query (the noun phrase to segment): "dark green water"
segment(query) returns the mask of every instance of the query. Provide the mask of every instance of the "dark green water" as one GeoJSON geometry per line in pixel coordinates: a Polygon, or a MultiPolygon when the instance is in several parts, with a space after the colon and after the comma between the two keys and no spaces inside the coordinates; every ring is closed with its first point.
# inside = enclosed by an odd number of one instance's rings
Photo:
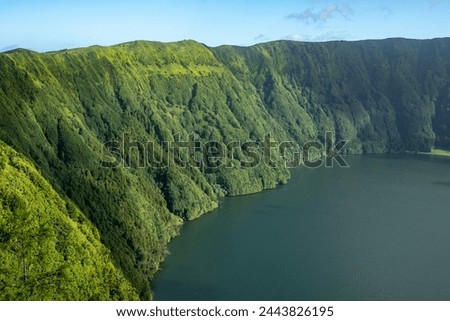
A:
{"type": "Polygon", "coordinates": [[[292,178],[288,184],[277,189],[249,196],[225,199],[218,210],[186,225],[170,247],[172,255],[167,258],[153,284],[156,300],[450,300],[450,159],[425,156],[347,156],[350,168],[295,169],[292,173],[292,178]]]}

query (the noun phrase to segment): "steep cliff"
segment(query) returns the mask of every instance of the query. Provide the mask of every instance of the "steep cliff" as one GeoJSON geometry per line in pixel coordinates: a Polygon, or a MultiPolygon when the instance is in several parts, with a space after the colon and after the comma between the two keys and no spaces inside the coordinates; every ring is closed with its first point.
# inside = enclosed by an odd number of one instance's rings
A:
{"type": "MultiPolygon", "coordinates": [[[[210,48],[193,41],[166,44],[150,42],[135,42],[109,47],[95,47],[42,54],[23,50],[0,54],[0,140],[30,159],[65,202],[72,204],[79,215],[86,217],[100,234],[101,242],[109,249],[114,266],[123,273],[142,298],[151,298],[150,283],[166,253],[166,244],[176,235],[183,220],[191,220],[217,207],[219,196],[249,194],[287,182],[289,175],[288,169],[266,162],[255,167],[251,160],[267,158],[257,145],[244,142],[263,142],[270,135],[269,142],[290,140],[300,145],[310,140],[324,141],[325,131],[333,131],[338,139],[349,139],[348,153],[377,153],[413,151],[429,151],[433,146],[450,149],[450,38],[422,41],[390,39],[383,41],[304,43],[281,41],[243,48],[227,46],[210,48]],[[192,137],[201,142],[213,141],[228,144],[229,159],[221,166],[208,166],[208,163],[164,166],[158,164],[174,157],[165,142],[172,142],[178,136],[182,145],[192,137]],[[236,142],[244,149],[233,149],[236,142]]],[[[194,149],[191,155],[180,155],[185,160],[204,160],[202,151],[194,149]]]]}

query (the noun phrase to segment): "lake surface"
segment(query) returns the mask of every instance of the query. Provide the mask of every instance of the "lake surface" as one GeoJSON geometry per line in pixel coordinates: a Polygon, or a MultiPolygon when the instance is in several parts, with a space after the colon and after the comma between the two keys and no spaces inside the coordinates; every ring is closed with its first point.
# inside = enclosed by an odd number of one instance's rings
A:
{"type": "Polygon", "coordinates": [[[169,246],[171,254],[165,261],[153,284],[156,300],[450,300],[450,158],[423,156],[352,156],[346,158],[351,168],[294,169],[288,185],[254,195],[225,199],[219,209],[185,225],[177,238],[169,246]]]}

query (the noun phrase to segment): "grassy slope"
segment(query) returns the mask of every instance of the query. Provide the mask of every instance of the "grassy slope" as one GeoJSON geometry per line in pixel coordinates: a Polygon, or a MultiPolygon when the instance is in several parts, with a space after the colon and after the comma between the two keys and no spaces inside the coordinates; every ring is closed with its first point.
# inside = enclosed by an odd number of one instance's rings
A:
{"type": "Polygon", "coordinates": [[[441,156],[448,156],[446,157],[450,156],[450,151],[446,150],[438,149],[433,149],[431,153],[432,155],[441,156]]]}
{"type": "MultiPolygon", "coordinates": [[[[102,144],[108,141],[120,141],[125,133],[130,133],[132,140],[156,141],[156,156],[168,157],[160,143],[178,132],[184,137],[193,132],[203,140],[232,141],[260,140],[269,131],[275,140],[293,139],[300,143],[313,139],[322,139],[326,130],[335,131],[338,138],[351,139],[350,152],[399,152],[407,150],[428,151],[435,145],[445,148],[450,143],[449,108],[450,40],[412,41],[394,39],[373,42],[310,44],[287,42],[277,42],[245,48],[231,47],[208,48],[192,41],[168,44],[145,42],[135,42],[109,47],[95,47],[42,54],[19,50],[0,55],[0,139],[30,158],[61,196],[74,202],[97,228],[105,245],[110,249],[114,262],[124,273],[142,298],[149,298],[151,280],[166,252],[166,245],[177,233],[182,220],[193,219],[216,207],[219,194],[238,195],[260,191],[286,181],[289,175],[286,170],[261,166],[251,169],[220,169],[171,167],[167,169],[139,168],[130,160],[132,166],[109,169],[99,166],[103,155],[102,144]]],[[[238,152],[235,156],[238,160],[244,157],[238,152]]]]}
{"type": "Polygon", "coordinates": [[[432,149],[432,151],[427,153],[419,153],[421,154],[437,156],[450,157],[450,151],[441,149],[432,149]]]}

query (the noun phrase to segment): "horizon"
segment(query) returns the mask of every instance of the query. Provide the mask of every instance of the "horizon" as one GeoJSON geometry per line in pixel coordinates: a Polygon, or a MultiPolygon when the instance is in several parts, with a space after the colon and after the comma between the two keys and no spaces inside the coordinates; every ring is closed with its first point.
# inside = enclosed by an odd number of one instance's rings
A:
{"type": "Polygon", "coordinates": [[[119,43],[116,43],[108,45],[104,45],[94,44],[86,46],[69,48],[64,48],[46,51],[40,51],[19,47],[7,50],[8,51],[0,51],[0,54],[6,53],[5,54],[17,51],[27,51],[41,54],[62,52],[82,49],[86,49],[98,47],[103,48],[109,48],[118,46],[129,45],[138,42],[168,44],[175,44],[185,42],[194,42],[205,46],[208,48],[216,48],[224,46],[239,47],[246,48],[266,44],[281,42],[303,43],[312,44],[322,44],[340,42],[354,43],[359,42],[368,42],[375,41],[373,42],[395,40],[418,41],[430,41],[442,39],[450,39],[450,35],[449,37],[439,37],[423,39],[408,38],[402,37],[393,37],[378,39],[343,40],[308,41],[293,40],[285,39],[273,40],[261,42],[249,45],[236,45],[222,44],[215,46],[210,46],[194,39],[185,39],[173,41],[161,41],[141,39],[139,40],[131,40],[119,43]]]}
{"type": "Polygon", "coordinates": [[[0,53],[19,48],[40,52],[56,51],[94,46],[110,46],[140,40],[168,43],[190,39],[213,48],[222,45],[247,46],[281,40],[312,42],[377,40],[400,38],[423,40],[449,37],[448,28],[450,17],[450,0],[415,0],[407,2],[382,0],[375,3],[366,1],[288,0],[273,2],[266,0],[241,3],[236,0],[224,2],[209,0],[195,0],[187,2],[179,0],[155,1],[132,0],[125,2],[119,0],[88,2],[87,0],[58,2],[54,0],[40,0],[30,3],[24,0],[0,0],[0,53]]]}

